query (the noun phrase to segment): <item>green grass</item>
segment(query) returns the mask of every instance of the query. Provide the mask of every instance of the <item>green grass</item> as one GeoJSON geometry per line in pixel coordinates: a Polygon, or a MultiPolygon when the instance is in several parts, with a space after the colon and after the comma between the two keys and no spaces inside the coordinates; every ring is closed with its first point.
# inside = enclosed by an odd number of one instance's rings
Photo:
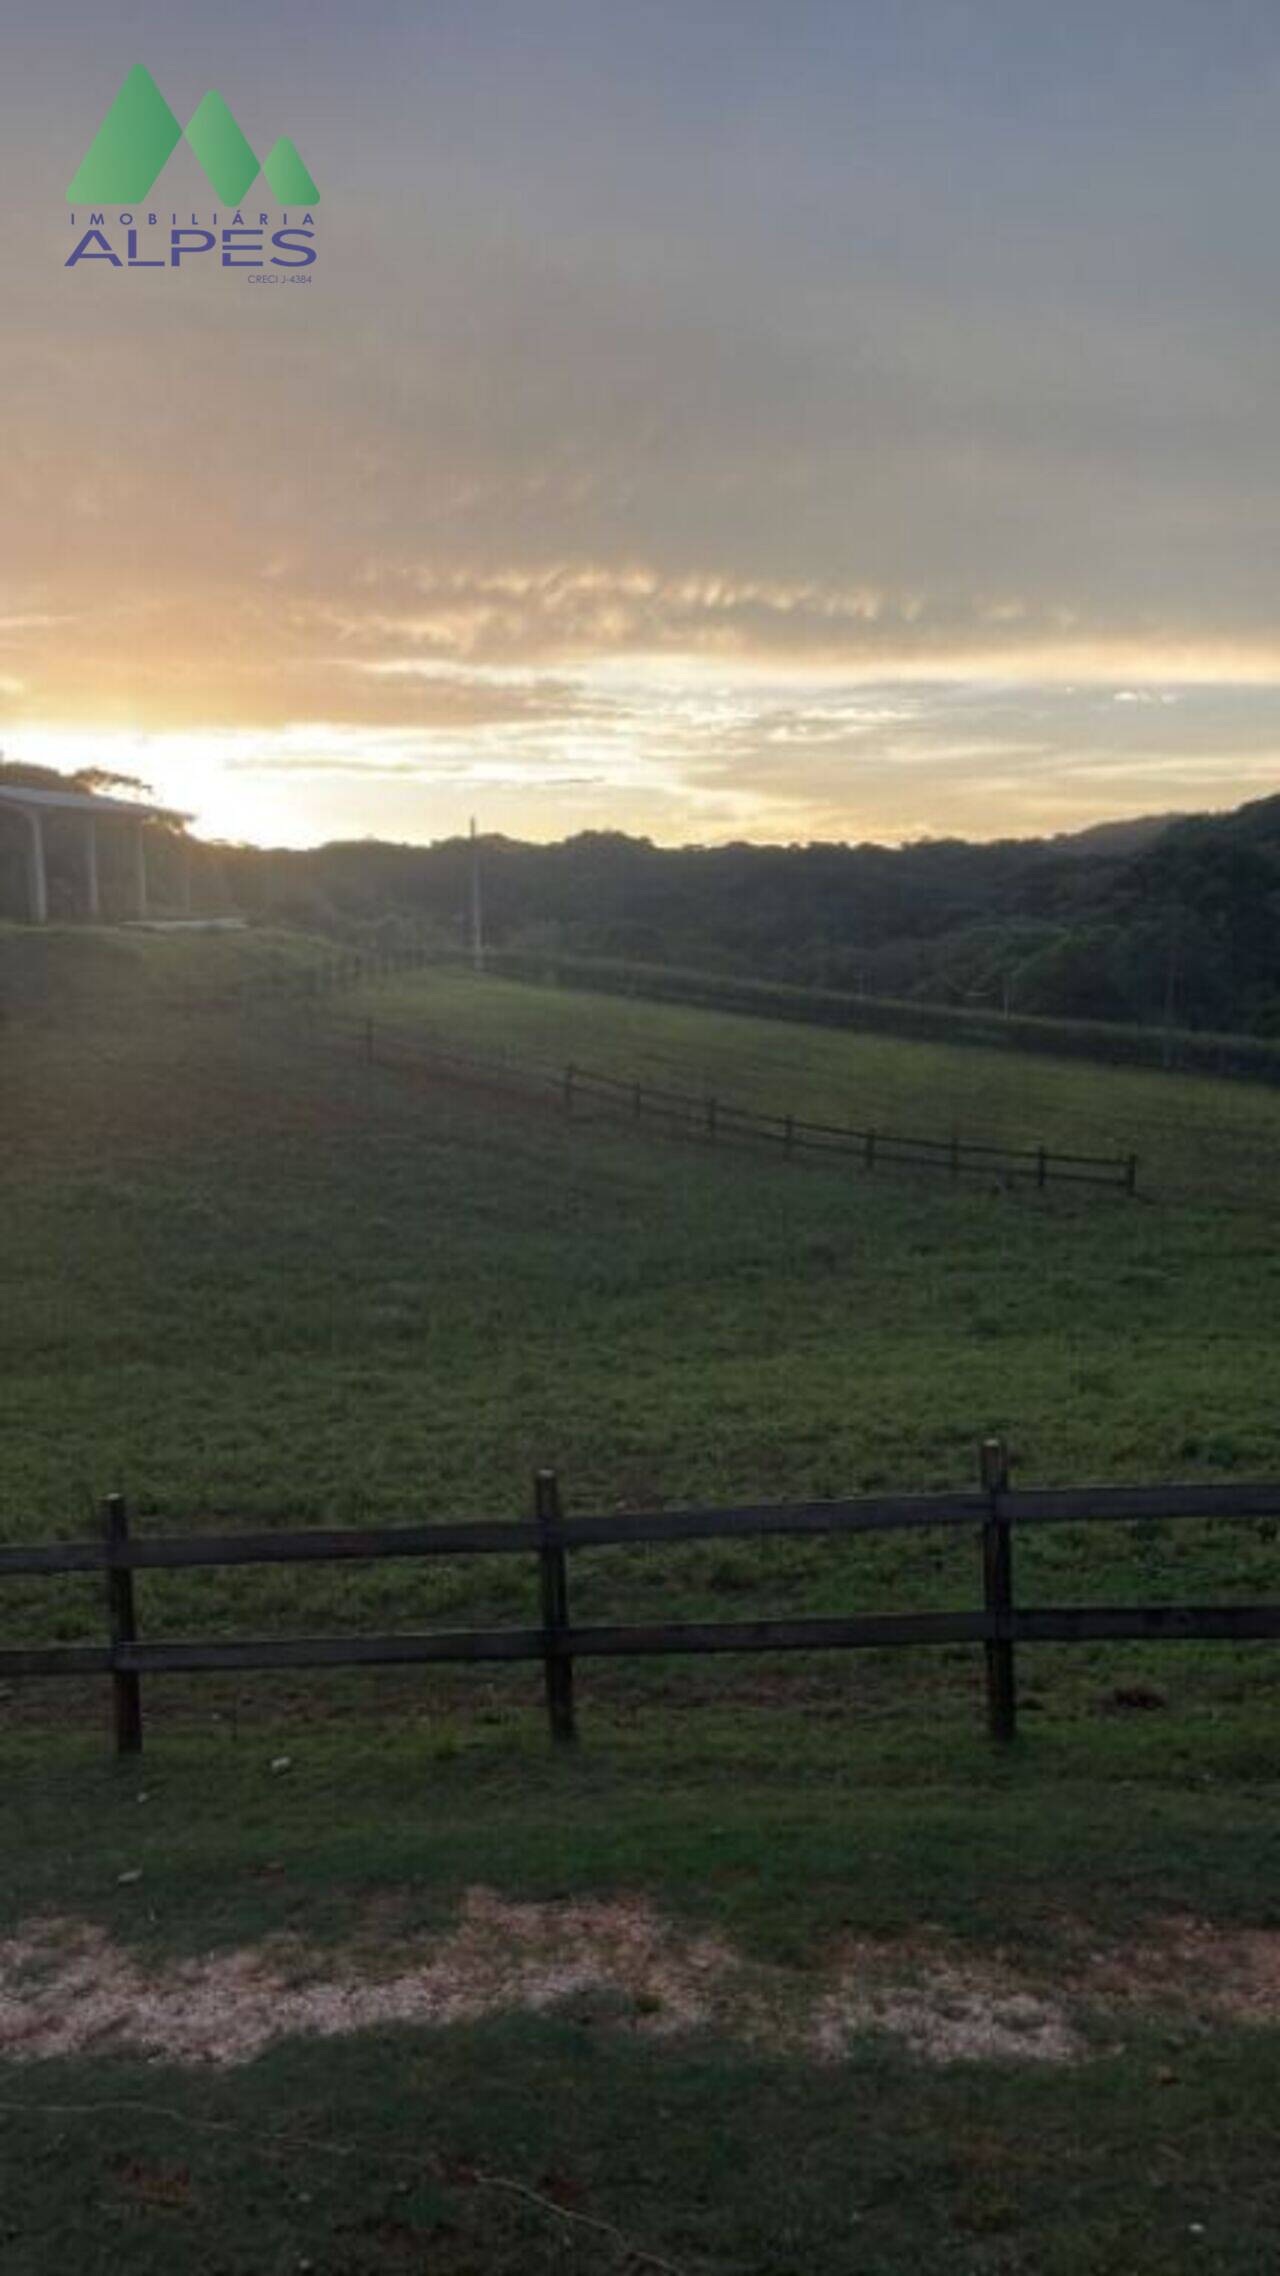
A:
{"type": "Polygon", "coordinates": [[[397,1930],[444,1926],[476,1882],[523,1900],[639,1891],[661,1910],[762,1957],[806,1967],[845,1932],[899,1938],[924,1926],[1051,1970],[1072,1948],[1082,1922],[1104,1940],[1139,1935],[1152,1915],[1200,1912],[1217,1923],[1280,1928],[1280,1817],[1271,1729],[1263,1713],[1217,1718],[1196,1707],[1037,1730],[1035,1741],[1001,1757],[958,1718],[925,1733],[910,1717],[815,1712],[807,1697],[708,1705],[697,1715],[619,1712],[598,1700],[580,1747],[552,1751],[536,1722],[487,1684],[450,1706],[420,1682],[394,1718],[366,1715],[360,1678],[342,1684],[343,1718],[299,1714],[296,1700],[270,1685],[246,1714],[218,1712],[185,1727],[165,1715],[158,1686],[142,1760],[115,1761],[96,1732],[10,1731],[5,1742],[6,1817],[12,1840],[0,1893],[0,1933],[24,1917],[70,1912],[144,1952],[200,1952],[295,1929],[328,1942],[352,1935],[369,1907],[395,1896],[397,1930]]]}
{"type": "Polygon", "coordinates": [[[115,1019],[135,1020],[160,1007],[204,1002],[230,987],[252,988],[301,978],[331,958],[330,942],[270,928],[227,932],[179,929],[169,932],[106,926],[52,926],[41,930],[0,922],[0,1021],[24,1029],[35,1023],[115,1019]]]}
{"type": "Polygon", "coordinates": [[[924,2073],[871,2046],[853,2063],[814,2074],[709,2045],[670,2051],[618,2042],[587,2018],[458,2027],[432,2038],[366,2036],[343,2047],[337,2081],[333,2049],[303,2042],[283,2047],[246,2072],[189,2077],[157,2065],[48,2064],[4,2109],[5,2267],[20,2276],[58,2267],[98,2276],[119,2269],[245,2276],[428,2269],[435,2276],[546,2276],[566,2270],[632,2276],[653,2267],[695,2276],[893,2276],[922,2268],[972,2276],[1259,2276],[1274,2264],[1280,2229],[1273,2116],[1280,2079],[1275,2038],[1226,2033],[1173,2074],[1158,2038],[1080,2073],[924,2073]]]}
{"type": "MultiPolygon", "coordinates": [[[[75,1019],[24,935],[21,974],[1,937],[3,1258],[0,1333],[0,1537],[84,1535],[102,1492],[127,1490],[143,1527],[520,1514],[535,1464],[559,1466],[570,1510],[971,1483],[976,1438],[1003,1429],[1026,1482],[1264,1474],[1279,1469],[1273,1100],[1248,1088],[815,1031],[493,983],[425,977],[369,993],[374,1016],[520,1060],[577,1060],[787,1110],[1142,1154],[1145,1200],[998,1191],[714,1153],[365,1064],[306,1015],[181,1016],[166,946],[128,944],[139,974],[75,1019]]],[[[0,1930],[39,1914],[91,1919],[156,1963],[278,1933],[341,1943],[377,1917],[410,1934],[445,1927],[476,1883],[524,1898],[639,1892],[677,1919],[804,1970],[848,1933],[908,1937],[926,1925],[1050,1980],[1079,1937],[1140,1938],[1153,1914],[1266,1930],[1280,1923],[1275,1660],[1264,1646],[1026,1650],[1022,1738],[999,1760],[982,1738],[980,1656],[969,1650],[581,1667],[579,1748],[557,1759],[545,1742],[537,1667],[147,1683],[142,1763],[109,1758],[101,1685],[5,1686],[0,1930]],[[1161,1689],[1163,1708],[1124,1713],[1114,1694],[1137,1679],[1161,1689]]],[[[905,2276],[924,2267],[971,2276],[1255,2276],[1277,2264],[1276,2030],[1221,2030],[1178,2049],[1160,2015],[1134,2010],[1118,2045],[1077,2070],[923,2068],[870,2037],[827,2071],[705,2039],[643,2044],[589,2009],[279,2048],[244,2070],[203,2074],[105,2056],[0,2071],[0,2263],[8,2270],[431,2271],[437,2276],[675,2267],[688,2276],[905,2276]]],[[[975,1603],[977,1543],[928,1537],[703,1545],[575,1556],[572,1605],[584,1618],[975,1603]]],[[[536,1581],[519,1559],[141,1577],[143,1634],[296,1630],[531,1617],[536,1581]]],[[[1186,1600],[1275,1594],[1273,1532],[1161,1524],[1041,1530],[1016,1547],[1023,1600],[1186,1600]]],[[[5,1583],[3,1640],[101,1635],[99,1582],[5,1583]]],[[[217,949],[228,980],[264,953],[255,940],[217,949]]]]}
{"type": "MultiPolygon", "coordinates": [[[[0,1529],[10,1539],[86,1532],[101,1493],[126,1490],[142,1523],[342,1521],[522,1512],[535,1465],[557,1465],[570,1510],[971,1483],[978,1437],[1004,1430],[1026,1482],[1266,1474],[1280,1466],[1271,1149],[1273,1104],[1265,1092],[1182,1078],[998,1061],[1000,1091],[975,1052],[823,1034],[516,987],[427,978],[379,994],[383,1015],[527,1057],[561,1052],[829,1111],[857,1109],[860,1085],[907,1125],[959,1113],[971,1083],[996,1136],[1056,1127],[1075,1141],[1147,1133],[1151,1198],[1014,1193],[907,1176],[878,1177],[672,1143],[364,1065],[319,1023],[148,1014],[135,1025],[14,1030],[1,1109],[7,1202],[4,1311],[0,1318],[0,1529]]],[[[976,1550],[968,1540],[923,1536],[889,1542],[706,1545],[576,1559],[575,1606],[585,1614],[971,1603],[976,1550]]],[[[492,1562],[437,1567],[156,1577],[142,1583],[146,1631],[527,1614],[533,1576],[492,1562]]],[[[1268,1530],[1155,1526],[1038,1534],[1019,1546],[1019,1589],[1044,1599],[1268,1594],[1276,1556],[1268,1530]]],[[[10,1584],[1,1616],[10,1633],[96,1634],[95,1586],[10,1584]]],[[[1265,1653],[1198,1660],[1225,1683],[1271,1683],[1265,1653]]],[[[1080,1681],[1143,1657],[1079,1653],[1080,1681]]]]}
{"type": "Polygon", "coordinates": [[[431,974],[384,983],[343,1004],[400,1028],[407,1021],[462,1046],[558,1068],[571,1061],[609,1073],[721,1096],[766,1110],[839,1118],[853,1125],[1005,1144],[1141,1157],[1142,1185],[1156,1202],[1178,1196],[1247,1203],[1271,1219],[1280,1199],[1271,1150],[1277,1115],[1276,1102],[1211,1077],[1084,1065],[1069,1059],[1029,1060],[1000,1050],[845,1033],[588,992],[458,975],[431,974]]]}
{"type": "MultiPolygon", "coordinates": [[[[939,2268],[1020,2276],[1159,2276],[1207,2268],[1226,2276],[1269,2268],[1280,2243],[1280,2198],[1274,2185],[1280,2035],[1273,2030],[1196,2032],[1137,2008],[1082,2069],[1043,2073],[1000,2064],[930,2070],[871,2035],[832,2068],[766,2057],[705,2036],[644,2045],[604,2006],[581,1997],[550,2016],[283,2046],[227,2074],[101,2055],[4,2071],[0,2235],[8,2269],[263,2271],[640,2269],[640,2251],[704,2276],[939,2268]]],[[[373,1921],[389,1943],[446,1927],[476,1882],[527,1899],[642,1891],[665,1912],[802,1970],[848,1931],[893,1937],[931,1929],[1018,1958],[1051,1986],[1064,1939],[1086,1920],[1091,1941],[1140,1932],[1148,1915],[1188,1907],[1221,1922],[1274,1922],[1279,1821],[1264,1730],[1249,1762],[1213,1728],[1122,1723],[1002,1763],[955,1732],[930,1747],[785,1710],[602,1726],[591,1749],[558,1760],[494,1709],[487,1719],[419,1714],[396,1732],[311,1726],[159,1737],[143,1765],[113,1765],[83,1741],[50,1736],[5,1748],[9,1859],[2,1918],[57,1911],[96,1921],[151,1963],[275,1934],[341,1939],[373,1921]],[[278,1743],[292,1754],[287,1775],[270,1769],[278,1743]]]]}

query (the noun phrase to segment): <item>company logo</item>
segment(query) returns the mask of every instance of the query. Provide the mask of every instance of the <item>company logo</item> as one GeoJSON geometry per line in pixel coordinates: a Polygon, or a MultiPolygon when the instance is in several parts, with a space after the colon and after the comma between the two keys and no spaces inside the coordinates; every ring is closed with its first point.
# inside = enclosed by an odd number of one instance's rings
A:
{"type": "MultiPolygon", "coordinates": [[[[132,206],[145,199],[179,143],[184,131],[147,69],[139,65],[130,70],[66,192],[69,204],[132,206]]],[[[260,162],[222,95],[212,90],[204,96],[184,132],[187,141],[219,199],[236,207],[261,172],[272,194],[281,206],[316,206],[320,194],[292,139],[282,135],[260,162]]]]}

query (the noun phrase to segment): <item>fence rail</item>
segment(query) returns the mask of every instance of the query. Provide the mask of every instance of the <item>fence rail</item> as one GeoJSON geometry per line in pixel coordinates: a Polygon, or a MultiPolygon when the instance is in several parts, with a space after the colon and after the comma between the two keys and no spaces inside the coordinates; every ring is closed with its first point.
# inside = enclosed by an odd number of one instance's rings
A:
{"type": "Polygon", "coordinates": [[[570,1063],[562,1067],[461,1050],[422,1031],[369,1015],[331,1028],[360,1050],[368,1064],[439,1070],[455,1078],[558,1098],[567,1117],[593,1107],[709,1144],[757,1142],[785,1156],[851,1160],[867,1171],[888,1167],[938,1170],[956,1179],[974,1174],[1028,1182],[1042,1189],[1058,1183],[1098,1187],[1132,1196],[1137,1192],[1138,1157],[1076,1153],[1047,1146],[1011,1147],[996,1142],[847,1125],[751,1107],[710,1093],[682,1091],[653,1081],[616,1075],[570,1063]]]}
{"type": "Polygon", "coordinates": [[[1017,1722],[1015,1646],[1045,1643],[1280,1639],[1280,1604],[1026,1607],[1015,1603],[1013,1547],[1019,1529],[1048,1523],[1188,1519],[1243,1522],[1280,1519],[1280,1481],[1015,1490],[1002,1441],[986,1440],[980,1450],[977,1491],[564,1517],[556,1473],[537,1473],[532,1521],[478,1520],[382,1528],[140,1536],[131,1532],[126,1504],[118,1494],[104,1502],[98,1540],[0,1546],[0,1578],[102,1572],[106,1582],[106,1642],[43,1644],[0,1649],[0,1677],[110,1677],[117,1751],[136,1754],[142,1746],[141,1678],[143,1674],[490,1661],[543,1661],[550,1732],[558,1743],[576,1736],[573,1670],[576,1659],[970,1644],[985,1648],[988,1727],[995,1741],[1012,1740],[1017,1722]],[[981,1550],[982,1606],[972,1610],[912,1610],[865,1614],[576,1625],[569,1614],[568,1559],[575,1550],[660,1542],[896,1531],[928,1526],[977,1528],[981,1550]],[[534,1560],[540,1616],[532,1625],[401,1634],[144,1641],[139,1635],[133,1576],[143,1571],[468,1555],[517,1554],[534,1560]]]}
{"type": "Polygon", "coordinates": [[[566,1111],[571,1112],[578,1096],[605,1098],[628,1106],[635,1117],[659,1116],[712,1140],[737,1133],[777,1144],[784,1153],[806,1152],[852,1156],[870,1170],[879,1165],[936,1168],[954,1176],[973,1172],[1026,1178],[1041,1186],[1064,1182],[1102,1185],[1134,1194],[1137,1180],[1137,1156],[1116,1157],[1072,1154],[1045,1147],[1017,1148],[986,1142],[824,1122],[747,1107],[708,1095],[699,1095],[631,1081],[570,1064],[562,1077],[566,1111]]]}

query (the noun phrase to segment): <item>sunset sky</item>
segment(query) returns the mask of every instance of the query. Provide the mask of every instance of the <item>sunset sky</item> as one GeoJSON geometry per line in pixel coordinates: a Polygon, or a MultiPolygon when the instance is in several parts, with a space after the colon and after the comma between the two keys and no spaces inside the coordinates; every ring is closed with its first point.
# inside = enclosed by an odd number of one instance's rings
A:
{"type": "MultiPolygon", "coordinates": [[[[875,0],[437,0],[187,5],[8,0],[2,37],[3,308],[0,362],[0,739],[7,757],[138,772],[210,833],[292,844],[366,833],[420,840],[481,824],[536,839],[605,826],[681,841],[1029,834],[1146,810],[1225,807],[1280,787],[1280,18],[1270,0],[1074,0],[875,0]],[[145,62],[182,122],[217,87],[260,154],[287,132],[321,187],[313,284],[269,291],[221,269],[72,269],[67,185],[127,69],[145,62]]],[[[204,215],[218,203],[184,143],[147,203],[204,215]]]]}

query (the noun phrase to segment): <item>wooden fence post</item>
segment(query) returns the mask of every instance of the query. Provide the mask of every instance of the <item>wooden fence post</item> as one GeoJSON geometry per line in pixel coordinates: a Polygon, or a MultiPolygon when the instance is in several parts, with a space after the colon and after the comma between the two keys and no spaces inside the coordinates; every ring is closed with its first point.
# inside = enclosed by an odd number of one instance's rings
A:
{"type": "Polygon", "coordinates": [[[1042,1189],[1045,1187],[1047,1179],[1047,1155],[1046,1150],[1042,1144],[1038,1149],[1037,1158],[1037,1186],[1042,1189]]]}
{"type": "Polygon", "coordinates": [[[709,1097],[706,1102],[706,1134],[709,1141],[714,1143],[716,1138],[717,1122],[717,1102],[714,1097],[709,1097]]]}
{"type": "Polygon", "coordinates": [[[633,1087],[633,1113],[638,1118],[642,1112],[643,1096],[641,1084],[637,1083],[633,1087]]]}
{"type": "Polygon", "coordinates": [[[953,1129],[950,1142],[950,1154],[949,1158],[950,1174],[953,1179],[958,1177],[960,1166],[960,1155],[958,1135],[953,1129]]]}
{"type": "Polygon", "coordinates": [[[1132,1196],[1136,1194],[1138,1159],[1137,1154],[1130,1154],[1127,1159],[1125,1184],[1128,1195],[1132,1196]]]}
{"type": "Polygon", "coordinates": [[[794,1146],[794,1114],[788,1113],[785,1118],[784,1131],[784,1154],[790,1157],[793,1152],[794,1146]]]}
{"type": "Polygon", "coordinates": [[[1016,1735],[1016,1693],[1014,1647],[1009,1629],[1013,1606],[1011,1528],[1000,1507],[1000,1497],[1008,1487],[1008,1454],[1003,1440],[984,1440],[980,1450],[981,1483],[989,1496],[989,1514],[982,1531],[984,1607],[996,1630],[985,1646],[989,1734],[998,1744],[1012,1741],[1016,1735]]]}
{"type": "Polygon", "coordinates": [[[367,1064],[372,1064],[374,1059],[374,1023],[371,1016],[365,1022],[365,1058],[367,1064]]]}
{"type": "MultiPolygon", "coordinates": [[[[102,1516],[109,1562],[106,1571],[109,1638],[113,1654],[119,1646],[136,1642],[136,1622],[132,1568],[115,1560],[127,1550],[129,1535],[127,1505],[122,1495],[112,1494],[103,1503],[102,1516]]],[[[142,1751],[140,1679],[137,1673],[117,1670],[112,1675],[115,1742],[117,1754],[136,1754],[142,1751]]]]}
{"type": "Polygon", "coordinates": [[[564,1109],[567,1116],[572,1116],[574,1105],[574,1096],[575,1068],[573,1064],[569,1064],[565,1069],[563,1087],[564,1109]]]}
{"type": "MultiPolygon", "coordinates": [[[[546,1696],[552,1740],[558,1743],[572,1742],[576,1737],[573,1661],[560,1642],[568,1626],[567,1565],[565,1547],[544,1539],[539,1548],[541,1598],[544,1639],[546,1696]]],[[[556,1472],[542,1469],[535,1476],[535,1520],[541,1534],[559,1526],[562,1512],[556,1472]]]]}
{"type": "Polygon", "coordinates": [[[873,1129],[866,1132],[864,1148],[864,1160],[865,1168],[869,1171],[874,1170],[876,1157],[876,1133],[873,1129]]]}

